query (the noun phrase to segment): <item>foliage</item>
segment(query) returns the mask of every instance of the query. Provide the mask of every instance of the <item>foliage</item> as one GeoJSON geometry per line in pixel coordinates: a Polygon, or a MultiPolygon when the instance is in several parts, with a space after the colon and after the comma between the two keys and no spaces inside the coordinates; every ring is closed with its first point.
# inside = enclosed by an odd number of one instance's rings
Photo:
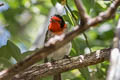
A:
{"type": "MultiPolygon", "coordinates": [[[[8,68],[17,62],[22,60],[23,59],[27,56],[31,54],[36,51],[29,51],[30,46],[31,47],[35,40],[39,31],[43,25],[41,24],[45,24],[48,22],[45,22],[49,13],[50,9],[54,6],[55,6],[57,2],[61,3],[60,0],[12,0],[0,0],[2,2],[4,2],[4,7],[0,7],[0,55],[0,70],[7,68],[8,68]]],[[[89,30],[85,32],[87,36],[89,43],[90,46],[92,50],[93,51],[104,48],[109,47],[113,44],[111,44],[113,37],[114,33],[114,27],[115,27],[118,20],[120,14],[117,12],[113,19],[110,20],[103,23],[104,24],[95,25],[99,27],[95,28],[92,28],[89,30]]],[[[99,64],[87,67],[87,68],[72,70],[68,72],[63,73],[63,76],[64,80],[105,80],[106,74],[108,67],[109,62],[104,62],[99,64]]],[[[104,11],[108,8],[111,1],[95,0],[82,0],[83,3],[88,14],[92,17],[93,17],[97,16],[100,12],[104,11]]],[[[74,0],[67,0],[67,4],[71,10],[72,14],[76,17],[74,19],[70,12],[71,11],[65,10],[66,14],[63,15],[63,17],[69,26],[69,29],[72,30],[73,26],[79,23],[80,19],[79,14],[74,3],[74,0]]],[[[77,56],[81,54],[89,53],[89,50],[87,45],[86,44],[84,36],[81,33],[81,35],[75,38],[72,42],[72,49],[70,55],[71,56],[77,56]]],[[[50,76],[46,78],[45,78],[41,80],[51,80],[50,76]]]]}

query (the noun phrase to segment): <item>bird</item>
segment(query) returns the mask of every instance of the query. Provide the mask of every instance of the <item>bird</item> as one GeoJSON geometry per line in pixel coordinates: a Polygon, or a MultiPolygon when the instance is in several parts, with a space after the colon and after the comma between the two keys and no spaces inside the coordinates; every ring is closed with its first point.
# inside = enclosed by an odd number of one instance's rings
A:
{"type": "MultiPolygon", "coordinates": [[[[67,25],[62,17],[62,16],[55,14],[55,15],[51,17],[50,22],[48,28],[48,32],[47,30],[45,42],[50,41],[48,40],[52,37],[61,35],[67,33],[68,31],[67,25]]],[[[47,56],[47,58],[45,58],[45,62],[48,62],[48,59],[55,60],[63,59],[65,56],[68,56],[71,50],[72,46],[71,42],[68,43],[59,49],[47,56]]],[[[61,74],[59,73],[53,76],[53,80],[61,80],[61,74]]]]}

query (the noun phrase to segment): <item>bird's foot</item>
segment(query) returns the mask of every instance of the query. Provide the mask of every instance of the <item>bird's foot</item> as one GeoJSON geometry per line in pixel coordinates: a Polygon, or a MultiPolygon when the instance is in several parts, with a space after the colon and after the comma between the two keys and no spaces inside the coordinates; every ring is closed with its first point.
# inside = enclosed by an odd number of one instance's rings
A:
{"type": "Polygon", "coordinates": [[[63,59],[70,59],[71,57],[67,55],[65,55],[63,59]]]}

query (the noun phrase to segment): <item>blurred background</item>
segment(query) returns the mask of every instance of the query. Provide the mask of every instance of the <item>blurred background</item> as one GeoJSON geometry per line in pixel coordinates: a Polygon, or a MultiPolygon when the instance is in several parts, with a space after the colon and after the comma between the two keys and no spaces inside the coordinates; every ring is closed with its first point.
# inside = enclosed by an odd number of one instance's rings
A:
{"type": "MultiPolygon", "coordinates": [[[[70,32],[76,24],[80,22],[80,19],[79,14],[73,0],[68,0],[65,2],[66,0],[0,0],[0,3],[4,3],[4,5],[0,7],[0,70],[2,70],[8,68],[25,57],[36,51],[34,49],[42,47],[44,43],[45,33],[46,33],[49,22],[49,18],[55,14],[61,14],[66,22],[70,32]],[[75,17],[75,18],[72,17],[71,12],[75,17]]],[[[90,48],[91,46],[92,51],[95,51],[99,49],[107,48],[112,46],[112,41],[114,34],[114,28],[115,28],[120,15],[119,12],[119,8],[117,12],[113,17],[114,18],[110,20],[98,25],[94,25],[98,27],[92,28],[91,28],[85,32],[85,35],[86,33],[89,44],[90,48]]],[[[105,80],[108,67],[109,63],[107,61],[102,63],[85,68],[73,70],[63,73],[63,80],[105,80]]],[[[85,7],[86,11],[91,17],[95,17],[96,16],[101,12],[106,10],[112,2],[112,0],[82,0],[83,3],[85,7]]],[[[90,51],[86,42],[85,38],[82,33],[81,35],[75,38],[72,42],[72,49],[70,55],[71,56],[77,56],[81,54],[88,54],[90,51]]],[[[40,80],[52,80],[50,75],[50,77],[44,78],[40,80]]]]}

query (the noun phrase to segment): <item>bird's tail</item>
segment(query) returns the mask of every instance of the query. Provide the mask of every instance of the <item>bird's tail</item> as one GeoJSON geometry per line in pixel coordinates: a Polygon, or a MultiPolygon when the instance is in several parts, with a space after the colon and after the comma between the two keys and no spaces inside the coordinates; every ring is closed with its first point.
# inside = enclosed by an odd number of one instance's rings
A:
{"type": "Polygon", "coordinates": [[[53,80],[61,80],[61,73],[57,73],[57,74],[53,76],[53,80]]]}

